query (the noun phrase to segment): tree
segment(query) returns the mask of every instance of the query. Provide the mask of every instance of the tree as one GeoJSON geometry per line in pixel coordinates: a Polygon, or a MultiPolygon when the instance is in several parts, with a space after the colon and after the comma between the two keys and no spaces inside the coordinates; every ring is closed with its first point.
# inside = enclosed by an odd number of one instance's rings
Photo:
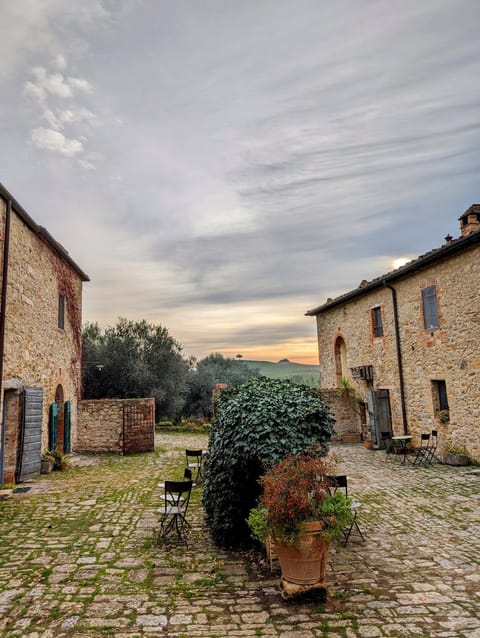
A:
{"type": "Polygon", "coordinates": [[[114,327],[109,327],[103,332],[97,324],[87,324],[83,331],[83,398],[118,398],[155,397],[156,417],[165,416],[176,420],[181,413],[185,400],[188,366],[181,356],[181,347],[169,334],[166,328],[148,323],[144,320],[135,322],[121,317],[114,327]]]}
{"type": "Polygon", "coordinates": [[[308,451],[318,446],[320,455],[326,453],[333,431],[334,421],[327,406],[321,401],[318,391],[305,385],[298,385],[286,380],[261,377],[252,379],[236,388],[224,390],[219,396],[217,416],[213,422],[205,465],[203,501],[207,522],[213,538],[221,546],[236,546],[249,542],[250,534],[246,521],[260,494],[259,477],[270,466],[278,462],[286,456],[308,451]]]}
{"type": "Polygon", "coordinates": [[[259,372],[255,369],[247,367],[243,362],[234,359],[224,358],[220,353],[214,353],[201,360],[191,367],[188,377],[188,391],[183,412],[188,417],[199,417],[210,418],[212,414],[212,391],[217,383],[226,384],[230,387],[235,387],[245,382],[252,376],[259,376],[259,372]]]}

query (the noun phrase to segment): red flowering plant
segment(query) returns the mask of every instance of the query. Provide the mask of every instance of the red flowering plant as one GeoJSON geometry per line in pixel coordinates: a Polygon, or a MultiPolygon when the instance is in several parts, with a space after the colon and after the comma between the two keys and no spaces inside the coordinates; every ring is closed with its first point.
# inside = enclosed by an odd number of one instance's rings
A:
{"type": "Polygon", "coordinates": [[[270,535],[278,542],[290,545],[295,544],[302,535],[306,522],[317,521],[322,522],[322,536],[329,540],[341,536],[344,529],[353,521],[349,500],[344,494],[331,492],[326,477],[335,475],[335,458],[331,456],[320,456],[313,452],[308,454],[299,454],[288,456],[267,471],[259,480],[263,489],[258,506],[250,512],[248,521],[254,537],[263,541],[270,535]]]}

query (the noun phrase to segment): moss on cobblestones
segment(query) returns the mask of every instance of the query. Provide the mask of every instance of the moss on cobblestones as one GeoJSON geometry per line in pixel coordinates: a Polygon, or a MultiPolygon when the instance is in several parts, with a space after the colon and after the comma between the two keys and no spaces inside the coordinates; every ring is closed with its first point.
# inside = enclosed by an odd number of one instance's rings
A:
{"type": "Polygon", "coordinates": [[[232,554],[214,547],[205,530],[200,502],[201,487],[194,488],[189,519],[192,524],[188,547],[172,540],[167,544],[157,544],[159,496],[158,481],[182,477],[185,447],[206,447],[204,435],[162,434],[156,452],[143,455],[78,458],[86,463],[72,467],[68,472],[42,476],[31,485],[32,489],[0,503],[0,638],[144,638],[158,634],[175,638],[303,635],[315,638],[382,636],[472,636],[480,632],[478,586],[479,537],[475,532],[480,506],[479,476],[464,476],[456,467],[401,468],[362,448],[342,450],[341,470],[349,475],[349,492],[363,504],[358,516],[366,543],[352,536],[346,548],[333,543],[329,559],[329,595],[324,605],[309,599],[285,604],[277,593],[278,567],[271,573],[262,555],[232,554]]]}

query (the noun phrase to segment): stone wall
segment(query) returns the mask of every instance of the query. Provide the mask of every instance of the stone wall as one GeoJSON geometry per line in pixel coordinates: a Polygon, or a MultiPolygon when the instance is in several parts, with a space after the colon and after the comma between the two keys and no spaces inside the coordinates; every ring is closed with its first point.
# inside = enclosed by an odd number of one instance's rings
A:
{"type": "MultiPolygon", "coordinates": [[[[48,447],[48,427],[49,407],[54,401],[58,386],[63,387],[63,401],[70,400],[72,404],[71,421],[72,445],[75,446],[76,428],[76,401],[80,391],[82,280],[79,275],[52,247],[42,236],[34,232],[16,212],[12,209],[10,232],[7,295],[6,301],[3,387],[41,387],[44,391],[42,437],[42,450],[48,447]],[[66,300],[64,329],[58,328],[58,299],[61,292],[66,300]]],[[[0,196],[0,253],[3,254],[5,235],[6,203],[0,196]]],[[[15,438],[14,430],[19,424],[6,420],[6,437],[15,438]]]]}
{"type": "Polygon", "coordinates": [[[14,483],[17,463],[17,458],[21,419],[21,397],[19,392],[15,390],[4,391],[5,424],[7,425],[5,433],[5,440],[3,481],[6,483],[14,483]]]}
{"type": "MultiPolygon", "coordinates": [[[[443,453],[447,445],[464,446],[474,460],[480,461],[480,310],[480,280],[478,276],[478,265],[480,261],[480,247],[474,245],[469,249],[414,272],[392,283],[397,293],[408,427],[417,444],[421,433],[437,429],[439,436],[439,452],[443,453]],[[432,330],[424,330],[422,310],[422,289],[436,284],[440,327],[432,330]],[[444,424],[440,421],[432,389],[432,383],[444,379],[447,389],[450,420],[444,424]]],[[[391,290],[380,287],[317,315],[317,329],[322,380],[326,386],[337,387],[338,363],[335,358],[335,344],[338,337],[343,338],[346,346],[346,368],[340,374],[351,377],[350,367],[373,365],[374,381],[351,380],[357,395],[366,400],[368,388],[390,390],[393,430],[395,434],[403,434],[403,426],[399,387],[399,380],[391,290]],[[374,306],[381,306],[384,325],[383,337],[374,337],[371,312],[374,306]]]]}
{"type": "Polygon", "coordinates": [[[138,444],[136,451],[153,451],[154,427],[154,398],[142,398],[138,399],[116,399],[82,400],[78,402],[78,413],[76,451],[83,452],[110,452],[124,454],[124,411],[130,408],[136,411],[137,417],[135,425],[128,426],[135,429],[134,436],[138,444]]]}
{"type": "Polygon", "coordinates": [[[354,396],[348,395],[343,395],[339,394],[338,389],[320,389],[319,393],[323,402],[330,408],[332,415],[335,419],[335,431],[336,433],[334,438],[341,439],[342,435],[346,433],[358,433],[365,437],[367,432],[364,426],[362,429],[361,414],[359,410],[354,396]]]}

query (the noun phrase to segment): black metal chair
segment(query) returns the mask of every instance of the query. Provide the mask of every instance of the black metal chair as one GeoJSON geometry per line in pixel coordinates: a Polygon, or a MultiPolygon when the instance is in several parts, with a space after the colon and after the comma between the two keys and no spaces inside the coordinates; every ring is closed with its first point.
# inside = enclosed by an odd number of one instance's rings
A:
{"type": "MultiPolygon", "coordinates": [[[[344,531],[343,545],[346,546],[353,530],[355,529],[358,533],[363,541],[365,541],[363,534],[359,527],[357,518],[359,508],[363,505],[359,502],[350,500],[350,507],[353,517],[351,524],[344,531]]],[[[338,475],[334,476],[326,476],[326,478],[329,488],[330,493],[335,494],[338,490],[342,490],[348,499],[348,479],[346,475],[338,475]]]]}
{"type": "Polygon", "coordinates": [[[436,452],[438,443],[438,430],[431,430],[431,438],[430,443],[427,450],[425,463],[431,465],[434,461],[438,460],[436,456],[436,452]]]}
{"type": "Polygon", "coordinates": [[[174,481],[166,480],[164,484],[164,494],[163,498],[164,502],[163,506],[159,510],[161,514],[159,538],[168,536],[175,529],[177,537],[187,543],[186,534],[190,526],[186,518],[188,508],[193,484],[192,480],[180,481],[174,481]]]}
{"type": "Polygon", "coordinates": [[[186,467],[191,470],[193,474],[193,478],[194,482],[201,482],[203,475],[203,463],[204,455],[203,450],[193,450],[185,449],[186,459],[186,467]]]}
{"type": "Polygon", "coordinates": [[[420,447],[414,448],[414,457],[411,463],[413,465],[424,465],[428,462],[430,445],[430,433],[421,433],[420,447]]]}
{"type": "Polygon", "coordinates": [[[405,451],[404,446],[406,445],[396,440],[393,440],[391,435],[389,445],[387,449],[392,458],[396,461],[401,462],[405,459],[405,451]]]}
{"type": "MultiPolygon", "coordinates": [[[[191,480],[193,485],[192,472],[187,466],[184,470],[184,475],[183,480],[187,481],[191,480]]],[[[165,488],[165,482],[162,482],[158,484],[159,488],[164,490],[165,488]]],[[[162,500],[166,500],[169,496],[165,494],[161,496],[162,500]]]]}

